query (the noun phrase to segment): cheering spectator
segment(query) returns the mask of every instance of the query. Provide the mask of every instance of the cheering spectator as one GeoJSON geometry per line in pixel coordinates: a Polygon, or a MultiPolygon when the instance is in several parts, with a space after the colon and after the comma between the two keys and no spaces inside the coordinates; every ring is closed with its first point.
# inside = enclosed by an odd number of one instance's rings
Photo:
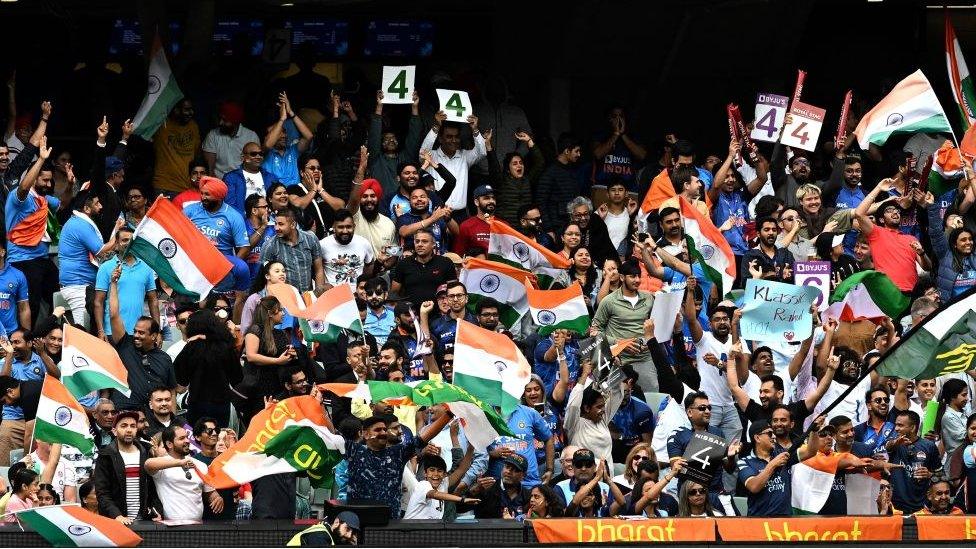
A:
{"type": "MultiPolygon", "coordinates": [[[[132,411],[126,411],[113,416],[113,429],[117,435],[113,442],[99,449],[93,476],[99,514],[112,518],[124,524],[131,524],[135,520],[147,520],[162,517],[159,513],[161,504],[157,497],[155,485],[149,478],[144,468],[146,460],[152,456],[147,449],[137,443],[137,414],[132,411]]],[[[85,486],[81,486],[80,493],[82,501],[86,502],[85,486]]]]}
{"type": "Polygon", "coordinates": [[[193,117],[195,113],[194,106],[190,99],[184,98],[174,106],[166,120],[153,137],[153,143],[156,162],[151,186],[157,190],[175,193],[188,190],[188,181],[184,174],[186,167],[200,153],[201,141],[199,128],[193,117]]]}
{"type": "Polygon", "coordinates": [[[934,477],[941,475],[942,471],[941,454],[933,441],[918,437],[920,422],[918,415],[911,411],[898,411],[893,428],[898,436],[889,439],[884,445],[890,463],[904,465],[900,468],[895,468],[891,471],[892,501],[895,508],[907,514],[916,512],[922,509],[925,503],[925,497],[934,477]]]}
{"type": "Polygon", "coordinates": [[[413,237],[414,243],[413,249],[414,253],[409,257],[405,257],[398,262],[391,275],[391,292],[395,295],[415,303],[433,300],[439,286],[457,278],[457,271],[453,263],[445,257],[435,253],[435,235],[428,229],[418,229],[413,237]]]}
{"type": "Polygon", "coordinates": [[[516,151],[506,153],[501,166],[499,166],[497,151],[492,142],[493,130],[487,130],[486,145],[489,177],[497,194],[497,202],[496,213],[498,217],[514,227],[522,217],[519,213],[521,209],[529,205],[532,199],[532,186],[546,165],[543,156],[530,134],[524,131],[516,131],[514,135],[517,142],[524,143],[528,150],[527,157],[516,151]]]}
{"type": "Polygon", "coordinates": [[[321,294],[325,289],[325,277],[321,246],[314,234],[301,230],[298,226],[297,216],[293,209],[285,208],[275,215],[275,236],[265,242],[261,251],[261,258],[266,264],[270,262],[280,262],[285,268],[287,280],[302,293],[312,291],[313,285],[321,294]]]}
{"type": "MultiPolygon", "coordinates": [[[[258,137],[256,133],[242,125],[244,118],[244,111],[240,104],[233,102],[226,102],[220,105],[218,127],[210,131],[203,142],[202,149],[205,158],[208,164],[208,172],[213,174],[218,178],[223,179],[225,175],[233,170],[240,153],[245,148],[245,144],[253,144],[257,147],[258,137]]],[[[241,206],[245,197],[241,196],[241,206]]],[[[261,153],[259,145],[257,151],[261,153]]]]}
{"type": "Polygon", "coordinates": [[[308,147],[313,135],[301,118],[297,117],[292,109],[286,93],[280,92],[278,98],[279,117],[275,124],[268,128],[264,142],[264,148],[267,152],[261,169],[270,172],[274,180],[279,181],[287,185],[299,183],[298,158],[308,147]],[[293,141],[285,127],[286,121],[290,121],[300,137],[293,141]]]}
{"type": "Polygon", "coordinates": [[[220,321],[211,310],[200,310],[191,314],[187,322],[187,345],[174,362],[175,375],[178,384],[189,389],[187,420],[195,425],[203,417],[213,418],[219,428],[227,427],[231,420],[232,388],[241,382],[243,375],[239,363],[239,353],[233,336],[228,329],[226,322],[220,321]]]}
{"type": "Polygon", "coordinates": [[[540,176],[535,193],[535,200],[540,206],[543,218],[542,229],[553,234],[569,220],[564,216],[563,212],[567,212],[567,206],[581,186],[581,180],[576,171],[575,165],[581,157],[581,142],[571,134],[562,133],[557,140],[557,149],[558,155],[555,162],[549,165],[540,176]]]}
{"type": "MultiPolygon", "coordinates": [[[[320,161],[316,157],[306,154],[299,158],[299,165],[301,169],[301,181],[287,187],[287,196],[290,204],[304,213],[303,226],[320,238],[325,236],[334,222],[336,211],[344,206],[343,201],[329,193],[324,187],[324,179],[320,161]]],[[[356,181],[362,181],[364,169],[357,171],[356,181]]],[[[268,198],[275,199],[274,193],[270,193],[268,198]]],[[[277,192],[276,182],[271,188],[277,192]]],[[[275,211],[281,208],[276,206],[275,211]]]]}
{"type": "Polygon", "coordinates": [[[164,451],[162,456],[146,458],[142,468],[153,480],[163,505],[163,518],[169,520],[187,520],[200,521],[203,517],[205,503],[216,514],[221,514],[224,502],[219,493],[201,480],[189,455],[191,450],[188,431],[181,426],[170,426],[162,431],[160,448],[164,451]]]}
{"type": "Polygon", "coordinates": [[[320,241],[322,256],[328,287],[344,284],[352,286],[359,277],[365,275],[369,276],[373,270],[374,255],[372,245],[363,237],[355,234],[355,223],[353,215],[347,209],[341,209],[336,212],[333,227],[333,234],[326,237],[320,241]]]}
{"type": "Polygon", "coordinates": [[[388,130],[384,131],[384,122],[383,103],[384,93],[381,89],[376,92],[376,108],[370,119],[370,128],[367,143],[370,157],[369,168],[381,185],[381,193],[396,193],[398,184],[397,179],[397,166],[404,162],[417,160],[416,152],[419,148],[423,123],[419,115],[419,106],[420,98],[415,89],[412,93],[411,110],[406,138],[401,149],[396,133],[388,130]]]}
{"type": "Polygon", "coordinates": [[[144,301],[153,319],[160,318],[158,300],[156,296],[156,273],[143,261],[132,254],[130,247],[133,236],[133,229],[123,226],[117,230],[115,250],[116,255],[100,265],[96,274],[94,299],[92,308],[97,335],[104,340],[114,335],[114,325],[110,320],[110,310],[113,305],[118,307],[122,330],[121,336],[132,332],[142,314],[144,301]],[[114,301],[109,291],[114,271],[119,271],[118,283],[119,301],[114,301]]]}
{"type": "Polygon", "coordinates": [[[442,189],[450,183],[437,168],[441,164],[456,180],[456,185],[448,197],[444,199],[446,206],[455,211],[464,209],[467,205],[469,168],[486,157],[485,139],[478,130],[478,117],[473,115],[466,118],[474,138],[474,148],[470,150],[460,149],[461,124],[454,122],[446,122],[446,114],[440,110],[435,116],[434,125],[424,139],[420,146],[421,156],[425,161],[425,169],[442,189]],[[435,139],[439,142],[440,147],[434,150],[435,139]],[[423,151],[432,151],[426,156],[423,151]]]}

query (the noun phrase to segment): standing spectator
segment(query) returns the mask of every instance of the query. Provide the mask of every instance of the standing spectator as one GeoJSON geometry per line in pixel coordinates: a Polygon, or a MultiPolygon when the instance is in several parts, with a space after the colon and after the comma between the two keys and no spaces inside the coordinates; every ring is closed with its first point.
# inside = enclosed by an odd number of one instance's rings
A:
{"type": "Polygon", "coordinates": [[[60,206],[60,200],[49,195],[52,189],[53,171],[46,163],[52,152],[45,137],[40,140],[39,157],[21,180],[19,184],[6,198],[4,217],[7,240],[7,261],[27,278],[31,319],[36,319],[42,302],[51,310],[53,293],[58,290],[58,270],[49,256],[48,250],[51,239],[47,226],[49,212],[55,212],[60,206]]]}
{"type": "MultiPolygon", "coordinates": [[[[441,346],[454,344],[458,320],[462,319],[478,325],[478,318],[467,309],[468,295],[465,285],[459,281],[453,280],[444,285],[449,306],[448,313],[436,319],[431,326],[431,335],[441,346]]],[[[440,286],[437,293],[440,293],[440,286]]]]}
{"type": "Polygon", "coordinates": [[[436,290],[439,286],[457,278],[457,271],[453,263],[445,257],[434,253],[435,247],[434,235],[428,229],[419,229],[414,236],[414,253],[409,257],[401,259],[393,270],[391,290],[394,295],[407,299],[414,303],[421,303],[425,301],[431,301],[435,298],[436,290]]]}
{"type": "Polygon", "coordinates": [[[973,254],[974,232],[964,227],[951,228],[942,226],[942,218],[939,213],[940,209],[931,193],[926,193],[920,205],[927,209],[929,225],[928,231],[933,251],[938,262],[937,280],[939,296],[943,302],[947,302],[976,285],[976,258],[973,254]]]}
{"type": "Polygon", "coordinates": [[[490,229],[488,223],[494,216],[496,206],[495,193],[494,189],[488,185],[481,185],[474,190],[473,196],[477,214],[463,221],[460,225],[452,249],[456,254],[463,255],[469,250],[476,248],[488,253],[490,229]]]}
{"type": "MultiPolygon", "coordinates": [[[[98,267],[94,265],[91,258],[103,257],[117,247],[115,233],[110,241],[104,242],[93,218],[98,216],[102,210],[101,203],[97,196],[85,192],[78,196],[76,204],[81,207],[73,211],[72,216],[62,227],[58,249],[59,267],[59,281],[61,285],[61,293],[70,308],[73,321],[89,329],[90,321],[87,310],[89,293],[95,284],[98,267]]],[[[121,220],[116,223],[116,228],[121,228],[121,220]]]]}
{"type": "MultiPolygon", "coordinates": [[[[319,159],[306,153],[299,158],[301,181],[286,187],[289,203],[303,213],[303,226],[310,230],[320,238],[326,236],[334,221],[335,211],[343,207],[344,203],[341,199],[330,194],[324,187],[324,177],[319,159]]],[[[355,181],[361,181],[363,176],[358,170],[355,181]]]]}
{"type": "MultiPolygon", "coordinates": [[[[628,236],[631,232],[631,222],[638,209],[638,203],[633,199],[628,197],[625,183],[619,179],[612,179],[607,182],[607,189],[608,201],[595,210],[607,227],[608,236],[617,256],[625,256],[629,240],[628,236]]],[[[619,261],[618,257],[607,258],[619,261]]]]}
{"type": "Polygon", "coordinates": [[[757,246],[748,250],[740,262],[741,267],[740,274],[745,277],[741,270],[748,270],[748,278],[766,279],[789,283],[792,283],[795,258],[788,249],[776,246],[776,242],[779,230],[776,220],[771,217],[766,217],[755,222],[758,235],[757,246]]]}
{"type": "Polygon", "coordinates": [[[350,211],[342,208],[336,212],[333,227],[333,234],[323,238],[320,242],[327,283],[329,287],[346,284],[355,289],[356,280],[365,274],[368,276],[372,273],[375,257],[372,246],[366,238],[355,234],[355,221],[350,211]]]}
{"type": "Polygon", "coordinates": [[[646,346],[636,340],[644,335],[643,324],[645,319],[649,318],[654,300],[653,294],[639,289],[641,281],[640,268],[632,258],[620,266],[619,271],[624,280],[621,287],[604,298],[599,304],[593,318],[593,326],[606,335],[608,342],[612,345],[623,339],[636,339],[629,343],[620,356],[622,364],[631,364],[644,382],[644,391],[654,392],[658,390],[658,379],[656,367],[650,359],[650,355],[646,346]]]}
{"type": "Polygon", "coordinates": [[[397,136],[393,131],[388,130],[384,131],[383,102],[384,94],[382,90],[378,90],[376,94],[376,106],[375,111],[371,116],[369,133],[367,143],[369,155],[369,167],[371,172],[380,183],[382,192],[376,194],[388,193],[392,194],[397,192],[397,166],[404,162],[417,160],[416,150],[418,152],[423,123],[419,115],[419,94],[414,90],[412,94],[411,113],[408,124],[407,136],[401,149],[397,136]]]}
{"type": "MultiPolygon", "coordinates": [[[[530,134],[524,131],[515,131],[515,137],[518,143],[524,143],[528,150],[526,157],[517,151],[506,152],[500,167],[496,148],[492,143],[493,130],[487,130],[486,145],[489,176],[493,187],[496,191],[498,201],[496,210],[498,217],[514,227],[518,226],[520,219],[519,211],[530,204],[532,200],[532,187],[545,167],[545,160],[541,151],[530,134]]],[[[500,143],[504,137],[500,135],[493,135],[500,143]]]]}
{"type": "MultiPolygon", "coordinates": [[[[964,410],[969,402],[969,390],[965,381],[958,379],[947,379],[943,385],[938,399],[939,405],[936,424],[934,431],[936,435],[941,437],[946,455],[951,455],[956,448],[964,444],[966,439],[966,417],[964,410]]],[[[923,437],[929,433],[922,433],[923,437]]]]}
{"type": "Polygon", "coordinates": [[[20,327],[29,328],[32,324],[31,311],[29,307],[28,283],[24,274],[6,261],[6,243],[0,240],[0,289],[5,290],[0,292],[0,327],[7,336],[20,327]]]}
{"type": "MultiPolygon", "coordinates": [[[[687,465],[683,456],[695,432],[706,432],[728,441],[729,439],[721,430],[711,424],[711,419],[713,406],[708,395],[703,392],[693,392],[686,395],[683,404],[690,427],[681,426],[667,440],[667,453],[672,471],[679,471],[687,465]]],[[[717,471],[708,487],[708,498],[713,506],[724,510],[727,515],[732,515],[731,508],[725,506],[719,497],[723,490],[723,484],[721,472],[717,471]]],[[[730,444],[724,461],[727,469],[734,465],[734,459],[740,444],[736,441],[730,444]]]]}
{"type": "Polygon", "coordinates": [[[458,123],[446,122],[446,114],[440,111],[434,116],[435,124],[421,144],[421,150],[430,150],[430,167],[425,169],[436,181],[435,186],[443,187],[448,183],[436,166],[443,165],[456,179],[455,189],[445,200],[445,205],[455,211],[464,210],[467,206],[469,175],[469,168],[486,157],[486,146],[484,138],[478,130],[478,116],[469,116],[467,120],[474,138],[474,150],[460,149],[460,137],[461,127],[458,123]],[[437,149],[432,148],[436,139],[441,144],[437,149]]]}
{"type": "Polygon", "coordinates": [[[931,484],[933,477],[941,475],[942,469],[941,454],[933,441],[918,437],[920,422],[918,415],[911,411],[899,411],[895,421],[895,429],[898,436],[890,439],[884,445],[890,463],[904,465],[900,468],[894,468],[889,472],[892,488],[892,502],[895,508],[906,514],[914,513],[922,509],[925,503],[925,496],[931,484]]]}
{"type": "MultiPolygon", "coordinates": [[[[113,416],[116,436],[113,442],[99,449],[95,464],[95,470],[92,476],[99,514],[116,520],[127,525],[131,524],[136,520],[149,520],[161,517],[162,507],[157,497],[155,484],[149,480],[144,467],[146,461],[151,455],[146,448],[137,443],[137,414],[133,411],[126,411],[113,416]]],[[[83,486],[81,490],[82,502],[86,500],[83,486]]]]}
{"type": "Polygon", "coordinates": [[[548,166],[540,176],[536,190],[535,201],[539,204],[543,218],[542,226],[544,230],[553,234],[563,226],[567,220],[563,213],[571,199],[577,195],[581,182],[575,167],[581,156],[581,143],[574,135],[564,133],[559,136],[557,143],[558,155],[555,162],[548,166]]]}
{"type": "Polygon", "coordinates": [[[592,364],[584,361],[580,377],[581,381],[577,383],[570,393],[566,406],[566,411],[563,424],[568,443],[581,448],[592,448],[600,459],[612,467],[612,438],[609,427],[610,420],[619,408],[623,398],[622,384],[618,383],[609,388],[609,394],[605,396],[593,386],[595,382],[590,377],[592,364]]]}
{"type": "Polygon", "coordinates": [[[773,431],[768,422],[761,420],[751,424],[749,431],[750,438],[753,442],[753,452],[738,461],[738,479],[745,487],[748,493],[748,516],[769,517],[792,515],[791,495],[792,491],[792,466],[815,455],[819,448],[819,429],[812,430],[804,446],[795,445],[789,451],[776,444],[773,431]]]}
{"type": "Polygon", "coordinates": [[[401,486],[405,464],[447,425],[454,415],[446,412],[431,424],[409,444],[389,444],[388,423],[383,417],[373,416],[363,421],[364,443],[346,439],[345,455],[348,462],[349,478],[347,488],[347,498],[351,500],[360,500],[367,499],[388,506],[391,518],[398,519],[400,515],[401,499],[401,486]]]}
{"type": "MultiPolygon", "coordinates": [[[[103,120],[96,130],[97,138],[94,150],[94,158],[90,175],[90,181],[87,191],[98,196],[103,208],[100,217],[95,220],[104,241],[111,238],[116,221],[122,212],[123,205],[120,193],[125,181],[125,163],[119,158],[108,153],[107,138],[110,128],[106,116],[103,120]]],[[[114,154],[120,154],[122,146],[117,146],[114,154]]],[[[124,126],[122,131],[130,131],[131,122],[128,126],[124,126]]]]}
{"type": "Polygon", "coordinates": [[[889,178],[881,182],[867,195],[853,212],[859,223],[859,230],[865,235],[870,248],[876,270],[884,272],[903,293],[911,293],[918,279],[917,265],[927,271],[931,271],[931,263],[922,246],[915,237],[901,233],[899,229],[901,218],[901,207],[894,201],[883,202],[874,212],[874,222],[869,216],[869,210],[881,192],[891,190],[894,186],[889,178]]]}
{"type": "Polygon", "coordinates": [[[647,154],[646,148],[630,137],[627,133],[626,112],[623,106],[618,104],[610,107],[605,113],[609,127],[598,134],[594,137],[591,148],[594,159],[591,181],[595,184],[606,184],[610,181],[616,179],[622,181],[630,192],[636,190],[636,175],[642,166],[647,154]]]}
{"type": "Polygon", "coordinates": [[[186,168],[200,152],[201,142],[199,127],[193,118],[195,113],[193,104],[189,98],[183,98],[174,107],[166,120],[153,137],[153,144],[155,160],[155,169],[152,182],[153,189],[174,194],[188,189],[188,182],[185,173],[186,168]]]}
{"type": "Polygon", "coordinates": [[[266,263],[276,261],[280,262],[285,266],[287,280],[302,293],[312,291],[313,285],[321,293],[325,288],[325,277],[321,246],[312,233],[299,229],[295,211],[286,207],[275,216],[275,236],[266,242],[261,251],[261,259],[266,263]]]}
{"type": "Polygon", "coordinates": [[[388,259],[395,258],[396,254],[391,250],[399,241],[394,221],[380,209],[380,202],[383,198],[384,194],[379,181],[375,179],[365,179],[360,186],[354,185],[348,204],[349,211],[353,213],[356,230],[356,234],[362,236],[368,240],[372,246],[378,260],[383,264],[388,259]]]}
{"type": "Polygon", "coordinates": [[[264,142],[264,148],[267,152],[261,168],[271,173],[274,180],[279,181],[287,185],[298,184],[300,180],[298,163],[299,155],[307,150],[313,134],[300,118],[296,116],[285,92],[281,92],[278,97],[279,117],[275,124],[268,128],[264,142]],[[297,140],[291,140],[285,126],[286,121],[291,121],[300,136],[297,140]]]}
{"type": "MultiPolygon", "coordinates": [[[[240,154],[246,144],[255,144],[259,153],[258,138],[256,133],[242,125],[244,118],[244,110],[240,104],[233,102],[225,102],[220,106],[218,126],[208,133],[202,146],[203,153],[208,165],[208,172],[213,174],[218,178],[223,179],[226,174],[234,169],[240,154]]],[[[242,206],[244,196],[242,196],[240,205],[242,206]]]]}
{"type": "Polygon", "coordinates": [[[161,448],[166,452],[163,456],[147,458],[143,466],[145,471],[153,480],[163,505],[162,514],[165,520],[189,520],[200,521],[203,517],[205,502],[214,513],[219,515],[223,510],[224,501],[215,489],[205,484],[197,473],[193,461],[189,456],[191,451],[188,431],[181,426],[171,426],[162,431],[161,448]]]}
{"type": "MultiPolygon", "coordinates": [[[[193,422],[193,436],[200,448],[199,452],[194,453],[193,459],[200,461],[209,466],[219,454],[216,449],[219,430],[217,420],[209,417],[202,417],[193,422]]],[[[236,513],[235,494],[238,488],[228,488],[217,491],[223,500],[223,511],[218,514],[209,506],[204,507],[204,520],[234,520],[236,513]]]]}
{"type": "Polygon", "coordinates": [[[376,338],[377,344],[384,345],[388,336],[394,328],[396,323],[393,308],[386,304],[388,293],[388,285],[385,279],[379,278],[373,278],[366,283],[366,291],[368,308],[366,321],[364,323],[364,330],[376,338]]]}
{"type": "Polygon", "coordinates": [[[118,307],[123,333],[131,333],[136,323],[143,313],[143,303],[148,306],[150,318],[159,319],[158,300],[156,294],[156,274],[145,262],[137,258],[129,251],[133,233],[132,228],[120,227],[116,234],[116,255],[100,265],[96,274],[93,313],[97,336],[106,341],[113,333],[114,328],[110,320],[109,308],[114,305],[118,307]],[[112,275],[121,266],[118,290],[122,302],[113,303],[109,291],[112,275]],[[120,255],[125,253],[124,260],[120,255]]]}
{"type": "Polygon", "coordinates": [[[531,488],[543,482],[542,478],[544,474],[546,481],[551,476],[554,463],[554,435],[538,410],[520,403],[509,417],[507,423],[515,437],[501,436],[488,446],[489,460],[487,474],[499,480],[502,479],[502,465],[508,458],[517,456],[524,465],[521,469],[524,474],[521,485],[526,488],[531,488]],[[546,469],[540,472],[534,446],[538,443],[544,444],[546,457],[545,462],[546,469]]]}
{"type": "Polygon", "coordinates": [[[245,227],[249,244],[253,242],[245,261],[248,267],[251,281],[257,276],[263,264],[261,257],[261,251],[264,245],[275,236],[274,224],[270,219],[268,202],[266,198],[256,194],[251,194],[245,201],[245,227]]]}
{"type": "Polygon", "coordinates": [[[428,208],[431,204],[430,193],[426,188],[419,187],[412,190],[410,194],[410,210],[395,219],[404,249],[412,250],[412,237],[422,230],[428,231],[435,237],[435,252],[442,253],[447,252],[448,232],[456,238],[459,230],[457,222],[452,217],[452,212],[448,206],[442,206],[432,211],[428,208]]]}
{"type": "Polygon", "coordinates": [[[111,339],[127,371],[130,396],[127,397],[117,390],[112,389],[112,400],[119,409],[134,410],[147,406],[150,389],[157,386],[176,387],[176,382],[172,362],[168,354],[158,348],[161,337],[158,321],[158,313],[152,317],[141,316],[135,321],[131,336],[126,330],[120,313],[119,282],[122,272],[122,264],[117,264],[111,274],[109,289],[109,316],[112,329],[111,339]]]}
{"type": "Polygon", "coordinates": [[[644,400],[633,395],[639,376],[631,367],[623,367],[625,378],[622,382],[623,401],[611,421],[611,429],[616,435],[613,440],[613,457],[615,462],[624,463],[627,468],[633,465],[626,461],[626,457],[640,444],[651,445],[655,425],[652,411],[644,400]]]}
{"type": "Polygon", "coordinates": [[[225,182],[228,189],[225,201],[230,206],[243,215],[246,197],[255,194],[271,197],[272,185],[277,182],[273,174],[265,169],[261,165],[264,153],[260,145],[253,141],[244,143],[241,149],[240,158],[241,162],[240,167],[216,178],[225,182]]]}
{"type": "Polygon", "coordinates": [[[195,424],[201,417],[213,417],[220,428],[228,427],[230,421],[232,392],[230,388],[242,382],[242,372],[239,362],[239,355],[234,338],[228,329],[226,322],[220,321],[212,311],[204,309],[190,314],[186,327],[187,345],[174,362],[175,375],[178,385],[189,388],[187,419],[195,424]]]}
{"type": "Polygon", "coordinates": [[[149,412],[146,417],[147,421],[146,434],[151,438],[157,433],[172,425],[183,425],[187,423],[186,419],[176,414],[175,409],[174,392],[172,388],[163,386],[158,386],[153,388],[149,392],[149,412]]]}

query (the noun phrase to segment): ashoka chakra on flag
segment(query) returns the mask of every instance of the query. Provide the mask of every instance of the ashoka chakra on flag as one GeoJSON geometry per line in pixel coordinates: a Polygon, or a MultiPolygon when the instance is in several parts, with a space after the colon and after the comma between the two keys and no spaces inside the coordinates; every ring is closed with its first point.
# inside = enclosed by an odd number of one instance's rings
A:
{"type": "Polygon", "coordinates": [[[58,426],[63,427],[68,424],[71,420],[73,415],[70,409],[66,406],[62,406],[56,409],[54,416],[55,422],[58,426]]]}
{"type": "Polygon", "coordinates": [[[177,252],[177,246],[174,240],[170,238],[164,238],[158,242],[158,246],[157,246],[162,255],[168,259],[174,257],[177,252]]]}
{"type": "Polygon", "coordinates": [[[537,315],[536,320],[539,325],[547,326],[552,324],[556,322],[556,314],[549,310],[541,310],[537,315]]]}
{"type": "Polygon", "coordinates": [[[486,293],[493,293],[499,288],[500,284],[500,280],[498,276],[493,274],[488,274],[482,278],[479,284],[480,289],[486,293]]]}

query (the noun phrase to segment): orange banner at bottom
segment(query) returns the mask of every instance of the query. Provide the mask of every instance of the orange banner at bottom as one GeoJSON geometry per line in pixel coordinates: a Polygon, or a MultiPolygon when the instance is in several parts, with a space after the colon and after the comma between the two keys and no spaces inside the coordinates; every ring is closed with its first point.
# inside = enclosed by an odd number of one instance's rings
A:
{"type": "Polygon", "coordinates": [[[917,523],[919,540],[949,541],[964,540],[976,540],[976,517],[960,515],[949,516],[943,515],[936,516],[926,515],[915,515],[917,523]]]}
{"type": "Polygon", "coordinates": [[[608,519],[535,519],[531,521],[537,539],[543,543],[597,543],[620,542],[659,542],[690,541],[707,542],[716,541],[715,530],[715,520],[710,518],[666,518],[662,519],[630,520],[608,519]]]}
{"type": "Polygon", "coordinates": [[[888,541],[902,540],[902,517],[813,517],[755,518],[732,518],[716,520],[719,534],[723,541],[743,541],[747,542],[776,541],[888,541]]]}

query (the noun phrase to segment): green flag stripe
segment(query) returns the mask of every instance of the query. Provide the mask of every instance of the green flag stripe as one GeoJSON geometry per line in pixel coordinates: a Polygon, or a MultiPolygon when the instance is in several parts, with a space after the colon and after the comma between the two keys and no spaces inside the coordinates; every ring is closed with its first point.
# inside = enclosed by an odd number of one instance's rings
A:
{"type": "Polygon", "coordinates": [[[79,547],[67,533],[50,521],[38,513],[27,511],[29,512],[19,513],[18,517],[25,522],[54,547],[79,547]]]}
{"type": "Polygon", "coordinates": [[[585,334],[590,324],[589,316],[581,316],[574,319],[570,319],[551,325],[539,327],[539,334],[545,336],[550,334],[557,329],[566,329],[577,333],[578,334],[585,334]]]}
{"type": "Polygon", "coordinates": [[[76,372],[70,376],[66,376],[62,378],[62,382],[72,395],[76,398],[81,398],[96,390],[112,388],[122,391],[129,389],[113,378],[99,371],[91,370],[83,370],[76,372]]]}
{"type": "Polygon", "coordinates": [[[946,132],[951,133],[951,128],[945,116],[940,112],[929,117],[896,129],[880,131],[876,133],[869,135],[869,142],[881,146],[893,135],[909,133],[930,132],[936,133],[941,132],[946,132]]]}
{"type": "Polygon", "coordinates": [[[171,74],[165,86],[138,127],[133,131],[143,139],[150,140],[165,120],[171,110],[184,96],[174,76],[171,74]]]}
{"type": "Polygon", "coordinates": [[[298,471],[307,471],[311,484],[316,487],[323,487],[327,482],[331,482],[333,468],[341,461],[342,456],[338,449],[330,448],[314,429],[308,426],[296,425],[289,425],[269,440],[264,449],[264,453],[285,460],[298,471]]]}
{"type": "Polygon", "coordinates": [[[63,443],[74,447],[86,455],[91,456],[94,452],[94,441],[77,432],[62,428],[42,420],[38,419],[35,423],[35,438],[48,442],[55,443],[63,443]]]}
{"type": "Polygon", "coordinates": [[[309,323],[306,319],[299,319],[301,328],[306,342],[314,342],[325,343],[327,344],[336,342],[344,329],[340,326],[330,324],[325,332],[315,333],[314,334],[309,323]]]}
{"type": "Polygon", "coordinates": [[[875,305],[890,317],[897,318],[908,306],[910,301],[894,284],[886,274],[872,270],[867,270],[852,275],[843,280],[835,289],[829,298],[830,304],[843,300],[849,291],[859,284],[863,283],[875,305]]]}

